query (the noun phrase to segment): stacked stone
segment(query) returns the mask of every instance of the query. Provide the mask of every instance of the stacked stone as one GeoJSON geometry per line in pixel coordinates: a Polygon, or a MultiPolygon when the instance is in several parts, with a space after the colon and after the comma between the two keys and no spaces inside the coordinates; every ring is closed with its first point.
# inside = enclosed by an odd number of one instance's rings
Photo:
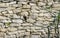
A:
{"type": "MultiPolygon", "coordinates": [[[[30,38],[31,33],[34,34],[38,34],[42,36],[40,37],[44,36],[42,37],[46,37],[45,34],[46,36],[48,31],[47,26],[49,26],[52,22],[53,24],[54,19],[53,16],[56,16],[58,13],[60,9],[60,4],[57,2],[52,1],[54,0],[44,0],[46,1],[42,0],[10,0],[6,1],[8,0],[2,0],[4,1],[0,0],[1,1],[3,2],[0,2],[0,38],[24,38],[22,37],[26,38],[30,38]],[[43,34],[42,35],[42,33],[43,33],[43,34]]],[[[54,32],[53,30],[52,35],[54,32]]]]}

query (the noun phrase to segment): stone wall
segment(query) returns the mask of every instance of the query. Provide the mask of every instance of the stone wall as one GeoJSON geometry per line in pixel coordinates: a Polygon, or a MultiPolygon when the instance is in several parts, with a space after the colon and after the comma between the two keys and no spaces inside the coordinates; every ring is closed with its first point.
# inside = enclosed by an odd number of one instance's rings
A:
{"type": "MultiPolygon", "coordinates": [[[[46,36],[48,31],[47,26],[48,26],[53,23],[54,19],[54,15],[55,16],[59,13],[60,7],[60,5],[59,0],[55,1],[57,0],[53,1],[55,0],[0,0],[1,1],[0,4],[0,38],[32,38],[35,34],[40,36],[43,37],[47,38],[47,36],[46,36]],[[30,36],[33,35],[32,37],[30,36]]],[[[53,32],[54,34],[54,29],[52,29],[52,33],[54,36],[53,32]]],[[[38,38],[37,36],[36,38],[38,38]]]]}

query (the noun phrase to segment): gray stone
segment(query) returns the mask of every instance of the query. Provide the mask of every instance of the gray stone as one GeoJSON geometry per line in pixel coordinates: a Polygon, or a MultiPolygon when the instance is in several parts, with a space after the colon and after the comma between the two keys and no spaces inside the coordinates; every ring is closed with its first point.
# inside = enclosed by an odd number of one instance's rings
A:
{"type": "Polygon", "coordinates": [[[34,13],[39,13],[40,11],[34,9],[30,11],[33,13],[36,12],[34,13]]]}
{"type": "Polygon", "coordinates": [[[22,25],[19,23],[11,23],[10,26],[13,27],[20,27],[22,25]]]}
{"type": "Polygon", "coordinates": [[[16,19],[12,20],[12,22],[17,23],[23,23],[23,19],[22,21],[21,19],[15,20],[16,19]]]}
{"type": "Polygon", "coordinates": [[[40,38],[40,35],[31,35],[31,38],[40,38]]]}
{"type": "Polygon", "coordinates": [[[16,38],[16,35],[10,35],[10,38],[16,38]]]}
{"type": "Polygon", "coordinates": [[[38,14],[36,13],[31,13],[31,16],[30,14],[29,18],[36,19],[38,18],[38,14]]]}
{"type": "Polygon", "coordinates": [[[30,23],[23,23],[22,26],[32,26],[32,24],[30,23]]]}
{"type": "Polygon", "coordinates": [[[10,35],[6,35],[5,38],[10,38],[10,35]]]}
{"type": "MultiPolygon", "coordinates": [[[[55,3],[54,0],[0,0],[0,1],[2,1],[2,2],[0,2],[0,38],[30,38],[30,37],[32,38],[41,38],[44,37],[44,38],[49,38],[47,37],[48,29],[47,29],[47,26],[49,26],[50,23],[53,23],[54,20],[55,19],[54,16],[58,16],[59,10],[60,10],[60,5],[59,2],[56,1],[55,3]],[[23,17],[26,16],[26,18],[23,17]],[[26,20],[23,20],[26,19],[26,20]],[[31,37],[32,34],[32,37],[31,37]],[[53,6],[51,7],[51,6],[53,6]],[[48,2],[48,3],[47,2],[48,2]],[[52,8],[53,7],[53,8],[52,8]],[[41,36],[41,37],[40,37],[41,36]]],[[[51,30],[50,32],[51,32],[51,34],[53,34],[51,35],[52,38],[52,35],[54,36],[56,34],[54,33],[54,27],[53,26],[51,26],[52,29],[51,30]]],[[[58,26],[60,28],[60,26],[58,26]]],[[[60,30],[59,30],[60,31],[60,30]]]]}
{"type": "Polygon", "coordinates": [[[44,16],[47,17],[51,17],[50,13],[45,13],[44,16]]]}
{"type": "Polygon", "coordinates": [[[13,35],[17,34],[17,31],[13,32],[5,32],[9,35],[13,35]]]}
{"type": "Polygon", "coordinates": [[[8,13],[13,14],[13,11],[12,10],[8,10],[8,13]]]}
{"type": "Polygon", "coordinates": [[[2,32],[6,32],[8,30],[4,28],[0,28],[1,33],[2,32]]]}
{"type": "Polygon", "coordinates": [[[11,28],[8,28],[8,31],[12,32],[17,31],[17,28],[13,28],[15,27],[11,28]]]}
{"type": "Polygon", "coordinates": [[[0,38],[4,38],[2,37],[0,37],[0,38]]]}
{"type": "Polygon", "coordinates": [[[0,27],[3,27],[5,25],[2,23],[0,23],[0,27]]]}
{"type": "Polygon", "coordinates": [[[44,21],[45,19],[43,17],[39,17],[35,20],[39,20],[44,21]]]}
{"type": "Polygon", "coordinates": [[[20,18],[20,16],[17,16],[16,14],[11,17],[12,18],[20,18]]]}
{"type": "Polygon", "coordinates": [[[28,0],[26,0],[19,0],[17,1],[24,2],[28,0]]]}
{"type": "Polygon", "coordinates": [[[43,24],[37,22],[33,24],[36,26],[43,26],[43,24]]]}
{"type": "Polygon", "coordinates": [[[43,24],[50,24],[48,23],[50,22],[47,21],[43,22],[43,24]]]}
{"type": "Polygon", "coordinates": [[[40,10],[38,6],[34,5],[32,5],[31,9],[33,9],[40,10]]]}
{"type": "Polygon", "coordinates": [[[31,2],[37,2],[39,0],[31,0],[31,2]]]}
{"type": "Polygon", "coordinates": [[[21,12],[21,15],[23,16],[25,16],[23,15],[28,16],[28,12],[21,12]]]}
{"type": "Polygon", "coordinates": [[[8,17],[0,16],[0,19],[10,19],[8,17]]]}
{"type": "Polygon", "coordinates": [[[6,23],[11,22],[11,20],[3,20],[0,22],[6,23]]]}
{"type": "Polygon", "coordinates": [[[4,37],[5,33],[4,32],[0,32],[0,37],[4,37]]]}
{"type": "Polygon", "coordinates": [[[40,10],[41,13],[47,13],[49,11],[45,10],[40,10]]]}
{"type": "Polygon", "coordinates": [[[30,18],[26,20],[28,21],[26,22],[33,23],[36,21],[30,18]]]}
{"type": "MultiPolygon", "coordinates": [[[[18,9],[14,9],[13,12],[14,14],[19,13],[21,12],[21,8],[16,8],[18,9]]],[[[20,6],[19,5],[19,7],[20,7],[20,6]]]]}
{"type": "Polygon", "coordinates": [[[41,13],[39,14],[38,15],[38,16],[42,16],[43,18],[44,14],[45,13],[41,13]]]}
{"type": "Polygon", "coordinates": [[[0,7],[7,7],[5,3],[0,3],[0,7]]]}
{"type": "Polygon", "coordinates": [[[18,27],[18,30],[24,29],[24,27],[18,27]]]}
{"type": "Polygon", "coordinates": [[[45,6],[46,4],[42,2],[38,2],[38,6],[45,6]]]}
{"type": "Polygon", "coordinates": [[[14,4],[16,4],[16,1],[15,1],[8,3],[9,5],[14,4]]]}
{"type": "Polygon", "coordinates": [[[4,14],[5,14],[8,12],[6,11],[1,12],[4,14]]]}
{"type": "MultiPolygon", "coordinates": [[[[18,2],[19,5],[22,4],[27,4],[27,2],[18,2]]],[[[21,6],[22,6],[23,5],[21,5],[21,6]]]]}
{"type": "Polygon", "coordinates": [[[30,8],[32,6],[28,5],[23,5],[23,8],[30,8]]]}

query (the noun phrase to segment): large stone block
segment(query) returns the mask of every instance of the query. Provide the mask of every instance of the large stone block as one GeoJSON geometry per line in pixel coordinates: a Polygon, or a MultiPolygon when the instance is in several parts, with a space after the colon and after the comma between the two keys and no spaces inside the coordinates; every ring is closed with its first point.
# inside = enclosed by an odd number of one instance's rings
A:
{"type": "Polygon", "coordinates": [[[24,15],[27,16],[29,15],[28,12],[21,12],[21,15],[24,16],[24,15]]]}
{"type": "Polygon", "coordinates": [[[15,27],[11,28],[8,28],[8,31],[12,32],[17,31],[17,28],[13,28],[15,27]]]}
{"type": "Polygon", "coordinates": [[[29,5],[23,5],[23,8],[31,8],[31,6],[29,5]]]}
{"type": "Polygon", "coordinates": [[[40,35],[31,35],[31,38],[40,38],[40,35]]]}
{"type": "Polygon", "coordinates": [[[33,13],[39,13],[40,11],[34,9],[30,11],[33,13]]]}
{"type": "Polygon", "coordinates": [[[22,21],[21,19],[15,20],[16,19],[12,20],[12,22],[17,23],[23,23],[23,19],[22,21]]]}
{"type": "Polygon", "coordinates": [[[29,0],[27,0],[18,0],[16,1],[25,2],[29,0]]]}
{"type": "Polygon", "coordinates": [[[17,34],[17,31],[13,31],[15,32],[6,32],[7,35],[13,35],[17,34]]]}
{"type": "Polygon", "coordinates": [[[7,29],[4,28],[0,28],[0,32],[7,32],[7,29]]]}
{"type": "Polygon", "coordinates": [[[45,6],[46,4],[42,2],[38,2],[38,6],[45,6]]]}
{"type": "Polygon", "coordinates": [[[13,27],[20,27],[22,25],[19,23],[11,23],[10,26],[13,27]]]}
{"type": "Polygon", "coordinates": [[[4,37],[5,33],[4,32],[0,32],[0,37],[4,37]]]}
{"type": "Polygon", "coordinates": [[[30,23],[23,23],[22,26],[27,26],[25,27],[30,26],[34,26],[30,23]]]}
{"type": "Polygon", "coordinates": [[[0,16],[0,19],[10,19],[8,17],[0,16]]]}
{"type": "Polygon", "coordinates": [[[26,20],[28,21],[26,22],[33,23],[36,21],[30,18],[26,20]]]}
{"type": "Polygon", "coordinates": [[[7,7],[6,4],[6,3],[0,3],[0,7],[4,7],[2,8],[6,7],[5,8],[7,7]]]}

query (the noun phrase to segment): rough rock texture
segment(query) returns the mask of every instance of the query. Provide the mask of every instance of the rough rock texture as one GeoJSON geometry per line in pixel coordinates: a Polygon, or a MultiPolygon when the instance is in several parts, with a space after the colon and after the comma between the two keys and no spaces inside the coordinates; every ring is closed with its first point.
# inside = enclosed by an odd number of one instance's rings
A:
{"type": "MultiPolygon", "coordinates": [[[[52,22],[53,24],[54,18],[55,20],[54,16],[55,16],[59,13],[60,7],[60,5],[59,0],[53,1],[55,0],[0,0],[1,1],[0,4],[0,38],[29,38],[34,38],[34,36],[36,37],[35,38],[36,38],[40,37],[43,38],[41,37],[47,38],[47,36],[46,36],[48,31],[47,26],[49,26],[52,22]],[[35,35],[35,34],[38,35],[36,36],[35,35]],[[32,37],[31,36],[32,34],[33,36],[32,36],[32,37]]],[[[54,35],[54,29],[51,30],[52,35],[54,35]]]]}

